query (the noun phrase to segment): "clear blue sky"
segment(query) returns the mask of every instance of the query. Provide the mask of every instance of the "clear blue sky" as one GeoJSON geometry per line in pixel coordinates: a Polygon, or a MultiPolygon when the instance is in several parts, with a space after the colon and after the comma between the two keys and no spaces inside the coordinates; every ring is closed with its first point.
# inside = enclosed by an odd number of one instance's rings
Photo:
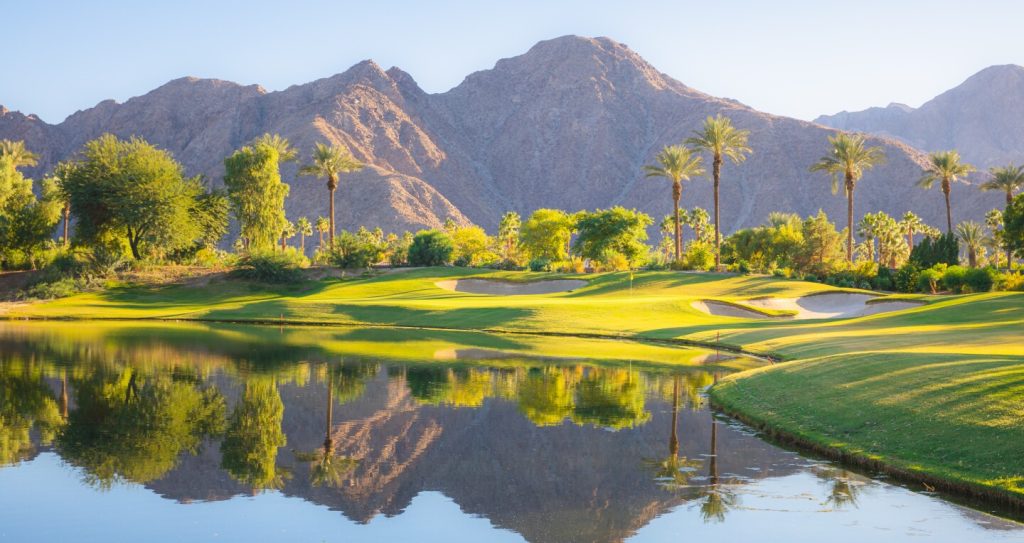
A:
{"type": "Polygon", "coordinates": [[[89,1],[5,0],[0,41],[4,54],[4,69],[0,71],[0,104],[54,122],[109,97],[121,101],[184,75],[225,79],[275,90],[340,72],[358,61],[371,57],[384,67],[398,66],[411,74],[427,92],[441,92],[458,84],[467,73],[493,66],[497,59],[522,53],[538,40],[569,34],[607,36],[627,44],[662,71],[698,90],[739,100],[764,111],[802,118],[900,101],[915,106],[991,64],[1024,64],[1024,2],[1009,0],[931,0],[688,1],[522,0],[503,2],[484,0],[335,1],[319,0],[237,1],[193,0],[89,1]]]}

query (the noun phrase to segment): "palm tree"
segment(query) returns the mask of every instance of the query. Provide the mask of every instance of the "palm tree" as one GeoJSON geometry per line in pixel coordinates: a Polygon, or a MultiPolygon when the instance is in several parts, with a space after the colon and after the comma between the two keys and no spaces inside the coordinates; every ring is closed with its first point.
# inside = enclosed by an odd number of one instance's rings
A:
{"type": "MultiPolygon", "coordinates": [[[[982,191],[997,190],[1005,192],[1006,202],[1007,207],[1011,204],[1015,191],[1024,189],[1024,168],[1011,164],[1005,167],[990,169],[991,178],[980,186],[982,191]]],[[[1005,248],[1007,256],[1007,264],[1009,268],[1012,257],[1012,251],[1008,246],[1005,248]]]]}
{"type": "Polygon", "coordinates": [[[702,130],[695,133],[694,137],[688,138],[685,143],[695,149],[708,151],[712,156],[713,189],[714,199],[715,253],[716,270],[721,269],[720,248],[721,237],[720,230],[720,217],[719,194],[721,168],[724,158],[728,158],[737,164],[745,160],[747,154],[752,152],[747,143],[749,131],[735,128],[732,124],[730,119],[720,114],[713,118],[709,116],[704,122],[702,130]]]}
{"type": "Polygon", "coordinates": [[[40,156],[28,150],[25,146],[24,141],[14,141],[5,139],[0,141],[0,157],[12,157],[13,168],[30,167],[37,165],[39,157],[40,156]]]}
{"type": "Polygon", "coordinates": [[[300,168],[300,174],[313,176],[327,180],[327,187],[330,195],[329,202],[329,242],[333,246],[336,228],[335,223],[335,192],[337,188],[340,174],[358,171],[363,168],[363,164],[354,158],[346,147],[342,145],[336,146],[329,146],[318,142],[312,157],[312,163],[300,168]]]}
{"type": "Polygon", "coordinates": [[[678,416],[680,400],[680,375],[674,375],[673,381],[672,423],[669,440],[669,455],[663,459],[652,460],[646,462],[653,467],[656,478],[666,487],[670,489],[676,489],[686,486],[702,462],[679,457],[679,443],[677,430],[678,426],[678,416]]]}
{"type": "Polygon", "coordinates": [[[335,451],[335,443],[333,438],[334,374],[330,368],[326,368],[329,378],[327,388],[325,438],[322,447],[310,452],[294,452],[297,460],[311,463],[310,478],[312,485],[317,487],[325,485],[335,488],[340,487],[344,476],[358,465],[359,461],[349,457],[336,456],[335,451]]]}
{"type": "Polygon", "coordinates": [[[833,195],[838,192],[839,182],[839,176],[843,175],[844,187],[848,202],[847,239],[847,253],[848,261],[853,262],[853,234],[854,194],[857,183],[863,175],[864,171],[884,162],[885,156],[881,147],[876,146],[866,147],[864,135],[840,133],[828,138],[832,148],[831,153],[823,157],[817,162],[811,166],[810,171],[824,171],[831,175],[833,195]]]}
{"type": "Polygon", "coordinates": [[[924,189],[930,189],[937,181],[941,181],[941,189],[945,197],[945,202],[947,218],[947,232],[953,232],[953,226],[951,212],[950,195],[952,183],[958,181],[958,179],[974,171],[974,167],[966,163],[962,163],[959,154],[955,151],[943,151],[932,153],[929,158],[930,163],[916,185],[924,189]]]}
{"type": "Polygon", "coordinates": [[[262,144],[272,148],[278,152],[279,158],[279,162],[289,162],[298,159],[298,153],[296,149],[292,147],[289,141],[278,134],[272,134],[267,133],[254,140],[254,144],[258,145],[262,144]]]}
{"type": "Polygon", "coordinates": [[[63,245],[65,248],[69,246],[69,228],[71,209],[70,200],[64,186],[65,180],[69,178],[74,167],[74,163],[68,162],[60,162],[54,168],[52,176],[57,180],[60,196],[63,200],[62,218],[63,226],[63,245]]]}
{"type": "Polygon", "coordinates": [[[956,231],[956,235],[964,244],[967,249],[969,266],[973,268],[977,267],[977,255],[982,249],[986,238],[983,227],[975,221],[966,221],[957,225],[956,231]]]}
{"type": "Polygon", "coordinates": [[[330,222],[327,218],[320,216],[316,220],[315,228],[319,235],[319,241],[318,248],[322,249],[324,245],[324,234],[329,231],[330,226],[330,222]]]}
{"type": "Polygon", "coordinates": [[[909,250],[913,250],[914,246],[914,236],[915,232],[919,232],[925,230],[927,226],[921,218],[911,211],[907,211],[903,216],[899,224],[902,230],[906,232],[909,250]]]}
{"type": "Polygon", "coordinates": [[[281,238],[281,249],[284,250],[287,248],[287,240],[295,236],[297,232],[296,225],[290,221],[286,221],[284,227],[281,238]]]}
{"type": "Polygon", "coordinates": [[[678,263],[681,259],[681,247],[680,202],[682,190],[682,180],[688,180],[692,177],[705,174],[701,164],[702,160],[700,156],[694,156],[691,150],[681,145],[671,145],[666,147],[655,157],[659,165],[647,165],[643,167],[646,177],[661,177],[669,180],[672,184],[672,194],[674,210],[675,248],[675,259],[678,263]]]}
{"type": "Polygon", "coordinates": [[[298,233],[300,236],[300,251],[305,255],[305,237],[312,235],[313,231],[312,225],[307,217],[300,217],[297,221],[296,225],[298,233]]]}

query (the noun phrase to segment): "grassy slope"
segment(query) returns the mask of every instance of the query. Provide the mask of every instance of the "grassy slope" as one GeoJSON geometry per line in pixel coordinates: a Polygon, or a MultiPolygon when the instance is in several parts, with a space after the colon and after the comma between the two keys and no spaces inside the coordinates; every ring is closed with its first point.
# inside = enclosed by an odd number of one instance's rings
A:
{"type": "MultiPolygon", "coordinates": [[[[480,274],[471,270],[428,269],[371,278],[320,282],[274,290],[227,282],[198,287],[123,288],[10,310],[13,317],[116,318],[173,318],[343,323],[627,336],[722,343],[795,361],[730,377],[712,391],[719,404],[804,441],[974,489],[989,489],[1024,499],[1024,295],[1002,293],[922,299],[929,304],[901,312],[835,321],[749,320],[707,316],[689,306],[696,299],[716,299],[734,302],[758,296],[796,296],[827,289],[821,285],[764,278],[658,272],[591,276],[589,286],[568,294],[497,297],[448,292],[433,286],[437,279],[480,274]]],[[[544,274],[492,274],[493,278],[544,278],[544,274]]]]}

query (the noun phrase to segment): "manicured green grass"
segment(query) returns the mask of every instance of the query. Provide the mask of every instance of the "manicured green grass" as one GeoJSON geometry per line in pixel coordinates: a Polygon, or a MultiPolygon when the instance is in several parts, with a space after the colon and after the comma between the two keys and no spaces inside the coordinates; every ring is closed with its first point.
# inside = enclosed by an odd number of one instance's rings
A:
{"type": "MultiPolygon", "coordinates": [[[[10,309],[10,317],[71,318],[182,319],[376,325],[622,337],[715,343],[769,355],[792,362],[732,375],[712,390],[712,399],[734,412],[801,441],[967,489],[1000,494],[1024,502],[1024,293],[917,297],[925,304],[898,312],[841,320],[741,319],[709,316],[691,307],[694,300],[718,300],[734,303],[760,296],[792,297],[834,289],[817,284],[760,277],[665,272],[623,273],[578,276],[589,284],[571,293],[518,296],[493,296],[448,292],[435,286],[435,281],[477,275],[519,281],[556,277],[551,275],[434,268],[363,278],[329,280],[276,288],[222,280],[205,286],[127,287],[10,309]]],[[[626,343],[621,357],[648,357],[626,343]]],[[[562,338],[535,347],[558,351],[562,338]]],[[[349,339],[339,340],[334,348],[342,349],[349,339]]]]}

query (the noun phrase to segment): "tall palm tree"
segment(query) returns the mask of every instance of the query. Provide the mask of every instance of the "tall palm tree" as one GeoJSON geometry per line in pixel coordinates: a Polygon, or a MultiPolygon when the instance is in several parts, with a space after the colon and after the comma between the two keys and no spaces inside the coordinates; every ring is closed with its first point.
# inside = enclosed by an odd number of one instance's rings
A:
{"type": "Polygon", "coordinates": [[[961,162],[960,155],[955,151],[943,151],[932,153],[929,158],[929,165],[916,185],[924,189],[929,189],[937,182],[941,182],[941,189],[945,197],[945,202],[947,218],[947,232],[953,232],[953,226],[951,212],[950,195],[952,183],[957,181],[962,177],[974,171],[974,167],[969,164],[961,162]]]}
{"type": "Polygon", "coordinates": [[[63,200],[62,218],[63,228],[63,245],[65,248],[69,246],[69,228],[71,209],[70,200],[64,184],[71,174],[75,164],[71,162],[60,162],[54,168],[52,175],[57,181],[60,196],[63,200]]]}
{"type": "Polygon", "coordinates": [[[832,148],[830,154],[823,157],[809,168],[811,172],[824,171],[831,175],[833,195],[838,192],[839,184],[839,176],[842,175],[844,182],[843,186],[848,200],[847,241],[847,253],[848,261],[853,262],[853,236],[854,194],[857,183],[863,175],[864,171],[884,162],[885,156],[881,147],[865,145],[866,141],[863,135],[840,133],[828,138],[832,148]]]}
{"type": "Polygon", "coordinates": [[[311,463],[310,474],[310,479],[313,486],[317,487],[325,485],[334,488],[340,487],[343,481],[343,477],[357,466],[359,461],[349,457],[337,456],[335,452],[335,445],[333,437],[334,373],[328,368],[329,381],[327,385],[325,438],[322,447],[310,452],[302,452],[294,451],[296,459],[303,462],[311,463]]]}
{"type": "Polygon", "coordinates": [[[656,157],[657,165],[647,165],[643,167],[646,177],[661,177],[669,180],[672,184],[672,194],[674,210],[675,248],[675,259],[678,263],[681,259],[681,245],[680,202],[682,190],[682,180],[688,180],[692,177],[704,174],[701,157],[693,154],[691,150],[681,145],[672,145],[664,147],[656,157]]]}
{"type": "Polygon", "coordinates": [[[300,235],[300,250],[303,255],[305,254],[305,237],[312,235],[313,231],[312,225],[307,217],[300,217],[297,221],[296,225],[298,234],[300,235]]]}
{"type": "Polygon", "coordinates": [[[22,140],[14,141],[5,139],[0,141],[0,157],[11,157],[14,168],[27,167],[31,167],[37,165],[39,157],[36,153],[29,151],[22,140]]]}
{"type": "Polygon", "coordinates": [[[956,235],[959,240],[963,242],[967,250],[969,266],[973,268],[977,267],[977,255],[981,251],[986,239],[983,227],[975,221],[966,221],[957,225],[956,230],[956,235]]]}
{"type": "Polygon", "coordinates": [[[668,445],[669,449],[669,454],[666,458],[647,461],[653,469],[656,478],[666,487],[671,490],[682,488],[688,485],[696,470],[702,463],[698,460],[691,460],[684,457],[679,458],[678,421],[678,416],[680,405],[680,375],[674,375],[673,381],[672,423],[668,445]]]}
{"type": "MultiPolygon", "coordinates": [[[[996,190],[1005,192],[1006,206],[1008,207],[1012,201],[1014,196],[1014,192],[1024,189],[1024,167],[1016,166],[1011,164],[1005,167],[989,169],[992,177],[980,186],[981,190],[985,191],[996,190]]],[[[1008,268],[1012,259],[1012,252],[1008,245],[1006,249],[1008,268]]]]}
{"type": "Polygon", "coordinates": [[[721,268],[720,233],[720,208],[719,203],[721,167],[724,159],[728,158],[737,164],[745,160],[747,154],[752,152],[747,143],[750,131],[735,128],[732,124],[730,119],[720,114],[713,118],[709,116],[704,122],[702,130],[696,132],[694,137],[688,138],[685,143],[695,149],[708,151],[712,157],[713,190],[714,198],[715,254],[716,271],[721,268]]]}
{"type": "Polygon", "coordinates": [[[313,176],[327,180],[327,187],[330,195],[329,202],[329,219],[330,223],[329,242],[333,246],[336,229],[335,222],[335,192],[337,188],[340,174],[353,172],[361,170],[364,165],[353,157],[347,148],[342,145],[336,146],[329,146],[318,142],[313,153],[312,162],[300,169],[300,174],[313,176]]]}

